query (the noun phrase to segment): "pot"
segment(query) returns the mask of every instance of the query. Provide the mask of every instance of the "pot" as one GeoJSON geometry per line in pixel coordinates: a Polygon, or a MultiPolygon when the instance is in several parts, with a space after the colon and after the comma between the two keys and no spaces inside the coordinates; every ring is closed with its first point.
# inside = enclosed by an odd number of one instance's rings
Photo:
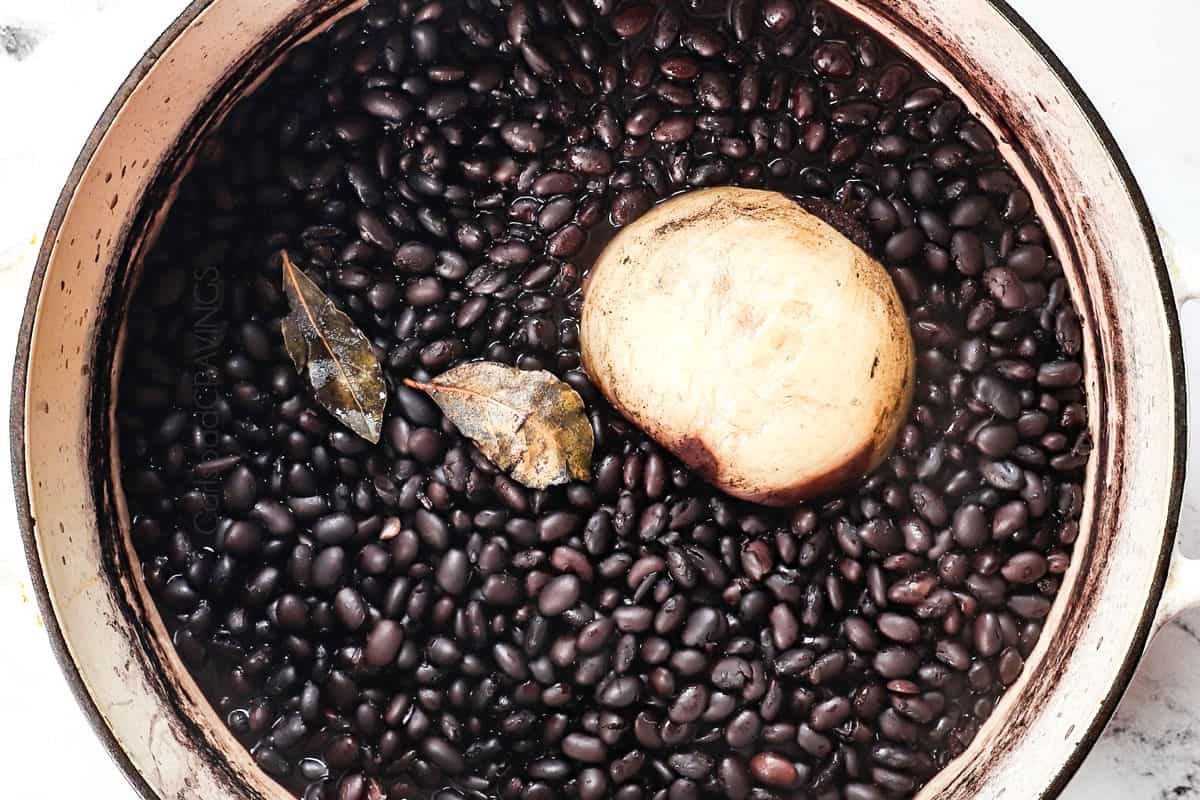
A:
{"type": "MultiPolygon", "coordinates": [[[[12,407],[12,448],[20,521],[38,600],[58,659],[98,735],[143,798],[282,798],[288,795],[260,770],[227,730],[180,662],[140,577],[118,483],[111,403],[122,316],[141,254],[200,136],[279,54],[350,9],[348,0],[196,0],[157,41],[121,87],[89,138],[55,207],[30,287],[15,367],[12,407]]],[[[1200,565],[1172,557],[1185,468],[1185,383],[1175,297],[1147,209],[1122,156],[1092,105],[1043,42],[1001,0],[832,0],[894,41],[972,104],[1036,198],[1036,209],[1054,238],[1085,324],[1089,398],[1095,450],[1089,466],[1080,539],[1046,629],[1025,670],[968,749],[919,794],[920,798],[1051,798],[1066,784],[1112,713],[1153,631],[1174,613],[1200,601],[1200,565]]]]}

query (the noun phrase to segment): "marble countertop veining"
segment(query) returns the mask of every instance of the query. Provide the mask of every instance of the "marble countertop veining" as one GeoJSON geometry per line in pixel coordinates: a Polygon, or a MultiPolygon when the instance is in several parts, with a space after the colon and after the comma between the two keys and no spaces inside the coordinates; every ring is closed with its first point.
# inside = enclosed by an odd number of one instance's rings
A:
{"type": "MultiPolygon", "coordinates": [[[[113,92],[150,43],[186,5],[185,0],[0,0],[0,317],[0,384],[7,390],[21,308],[46,219],[84,139],[113,92]]],[[[1200,257],[1200,226],[1194,222],[1200,178],[1200,149],[1194,145],[1200,124],[1193,79],[1194,32],[1200,25],[1200,4],[1179,0],[1140,0],[1135,4],[1097,4],[1092,0],[1009,0],[1064,60],[1099,108],[1121,144],[1148,197],[1174,269],[1200,257]]],[[[12,510],[0,517],[0,628],[6,635],[6,657],[0,661],[0,751],[5,757],[4,796],[18,800],[46,800],[63,797],[123,798],[133,794],[90,731],[52,657],[31,590],[12,510]]],[[[1200,800],[1200,608],[1167,626],[1151,645],[1117,713],[1063,796],[1064,800],[1200,800]]],[[[1182,524],[1185,551],[1200,556],[1200,481],[1188,482],[1182,524]]],[[[1190,370],[1200,370],[1200,303],[1183,313],[1190,370]]],[[[0,506],[12,509],[11,481],[0,477],[0,506]]],[[[1200,443],[1194,431],[1189,445],[1196,453],[1200,443]]],[[[1200,400],[1193,391],[1192,412],[1200,408],[1200,400]]]]}

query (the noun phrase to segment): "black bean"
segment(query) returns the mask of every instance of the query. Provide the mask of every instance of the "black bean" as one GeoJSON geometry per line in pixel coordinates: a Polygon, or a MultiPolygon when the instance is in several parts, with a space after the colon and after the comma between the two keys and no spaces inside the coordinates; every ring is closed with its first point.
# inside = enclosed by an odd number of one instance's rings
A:
{"type": "Polygon", "coordinates": [[[701,25],[693,25],[686,30],[681,37],[681,43],[693,52],[705,58],[713,58],[719,55],[725,48],[726,44],[724,38],[718,33],[701,25]]]}
{"type": "Polygon", "coordinates": [[[1002,633],[1000,629],[999,619],[995,613],[985,612],[975,619],[973,637],[976,650],[983,656],[988,657],[996,655],[1002,647],[1003,643],[1002,633]]]}
{"type": "Polygon", "coordinates": [[[460,774],[466,767],[462,756],[454,746],[445,740],[438,737],[429,736],[420,741],[419,748],[423,756],[451,775],[460,774]]]}
{"type": "Polygon", "coordinates": [[[967,119],[960,125],[958,133],[960,139],[979,153],[988,153],[994,151],[996,144],[990,132],[979,121],[972,119],[967,119]]]}
{"type": "Polygon", "coordinates": [[[814,50],[812,56],[813,69],[819,74],[834,78],[845,78],[853,74],[855,67],[853,55],[848,46],[840,42],[829,42],[818,45],[814,50]]]}
{"type": "Polygon", "coordinates": [[[1041,619],[1049,613],[1051,606],[1051,600],[1041,595],[1013,595],[1008,598],[1007,605],[1018,616],[1028,619],[1041,619]]]}
{"type": "Polygon", "coordinates": [[[1015,310],[1023,308],[1027,304],[1028,296],[1024,285],[1015,271],[1005,267],[997,267],[984,271],[984,282],[990,294],[1001,307],[1008,310],[1015,310]]]}
{"type": "Polygon", "coordinates": [[[547,254],[559,258],[569,258],[579,252],[583,247],[586,241],[586,233],[579,225],[572,223],[560,228],[547,239],[547,254]]]}
{"type": "Polygon", "coordinates": [[[188,611],[194,608],[200,600],[200,597],[188,583],[186,578],[181,575],[176,575],[168,580],[162,590],[163,599],[171,608],[177,611],[188,611]]]}
{"type": "Polygon", "coordinates": [[[1023,280],[1031,280],[1039,276],[1044,270],[1047,260],[1047,252],[1043,247],[1036,245],[1025,245],[1015,249],[1007,256],[1007,266],[1011,269],[1023,280]]]}
{"type": "Polygon", "coordinates": [[[602,705],[612,708],[624,708],[633,705],[637,700],[640,693],[640,683],[637,678],[626,676],[624,677],[617,677],[601,685],[598,695],[598,700],[602,705]]]}
{"type": "Polygon", "coordinates": [[[361,594],[354,589],[345,586],[335,595],[334,608],[339,620],[345,627],[353,631],[359,629],[367,619],[367,611],[361,594]]]}
{"type": "Polygon", "coordinates": [[[263,539],[261,527],[251,522],[240,520],[236,520],[231,523],[225,532],[223,542],[224,550],[238,556],[250,556],[258,552],[263,539]]]}
{"type": "Polygon", "coordinates": [[[899,614],[885,612],[878,617],[877,624],[880,632],[890,639],[907,644],[914,644],[920,641],[921,635],[920,627],[916,621],[899,614]]]}
{"type": "Polygon", "coordinates": [[[579,522],[579,517],[571,512],[552,512],[538,521],[538,532],[541,540],[547,542],[557,541],[567,536],[575,530],[579,522]]]}
{"type": "Polygon", "coordinates": [[[1016,419],[1021,412],[1021,404],[1019,396],[1007,383],[1000,379],[992,376],[984,375],[974,379],[972,386],[973,395],[986,406],[1002,417],[1008,419],[1016,419]]]}
{"type": "Polygon", "coordinates": [[[323,549],[319,552],[313,562],[312,571],[312,582],[315,587],[323,589],[328,589],[338,585],[342,578],[345,567],[346,559],[345,551],[340,547],[335,546],[323,549]]]}
{"type": "Polygon", "coordinates": [[[668,759],[668,764],[675,773],[685,778],[695,781],[703,781],[713,772],[714,763],[711,757],[699,751],[689,751],[671,755],[668,759]]]}
{"type": "Polygon", "coordinates": [[[532,257],[532,251],[528,244],[519,240],[509,240],[493,246],[488,252],[489,261],[504,267],[521,265],[527,263],[532,257]]]}
{"type": "Polygon", "coordinates": [[[368,632],[364,654],[365,661],[370,665],[379,667],[391,663],[396,657],[404,640],[404,628],[397,622],[390,620],[381,620],[368,632]]]}
{"type": "Polygon", "coordinates": [[[595,146],[576,146],[569,149],[568,154],[568,160],[573,168],[586,175],[605,175],[612,171],[613,163],[611,155],[602,148],[595,146]]]}
{"type": "Polygon", "coordinates": [[[545,616],[557,616],[576,605],[579,600],[581,589],[581,583],[578,577],[574,575],[561,575],[545,585],[538,596],[538,610],[545,616]]]}
{"type": "Polygon", "coordinates": [[[619,227],[631,223],[648,210],[653,204],[653,197],[647,190],[637,187],[621,190],[614,198],[611,208],[611,216],[613,224],[619,227]]]}
{"type": "Polygon", "coordinates": [[[915,484],[910,487],[910,500],[917,513],[932,525],[941,526],[947,522],[948,516],[944,501],[940,495],[930,487],[920,484],[915,484]]]}
{"type": "Polygon", "coordinates": [[[291,766],[287,758],[282,754],[270,747],[260,747],[254,753],[255,761],[268,773],[277,777],[283,777],[290,772],[291,766]]]}
{"type": "Polygon", "coordinates": [[[355,216],[355,221],[359,234],[362,240],[387,252],[394,251],[396,243],[391,226],[381,217],[368,209],[359,209],[355,216]]]}
{"type": "MultiPolygon", "coordinates": [[[[439,552],[447,549],[450,542],[450,534],[448,525],[443,519],[424,508],[419,508],[414,515],[414,526],[421,539],[426,545],[439,552]]],[[[419,485],[421,480],[415,475],[417,479],[419,485]]]]}
{"type": "MultiPolygon", "coordinates": [[[[913,651],[906,648],[894,647],[880,651],[873,660],[873,666],[882,677],[890,679],[906,677],[915,671],[919,663],[919,656],[913,651]]],[[[814,722],[813,727],[822,730],[814,722]]]]}
{"type": "Polygon", "coordinates": [[[222,486],[224,503],[229,510],[236,512],[247,512],[253,507],[258,490],[257,482],[252,472],[245,465],[238,465],[225,478],[222,486]]]}
{"type": "Polygon", "coordinates": [[[1028,584],[1037,582],[1047,572],[1047,562],[1045,556],[1035,551],[1024,551],[1011,556],[1001,569],[1001,573],[1008,582],[1019,584],[1028,584]]]}
{"type": "Polygon", "coordinates": [[[709,690],[701,684],[693,684],[681,690],[668,711],[669,720],[679,723],[687,723],[697,721],[709,703],[709,690]]]}
{"type": "Polygon", "coordinates": [[[505,143],[515,152],[528,154],[538,152],[545,147],[547,138],[544,132],[534,123],[519,121],[511,121],[502,125],[499,132],[505,143]]]}
{"type": "Polygon", "coordinates": [[[607,748],[601,740],[595,737],[577,733],[567,734],[561,743],[562,750],[565,755],[577,761],[588,763],[603,763],[607,757],[607,748]]]}
{"type": "Polygon", "coordinates": [[[427,244],[419,242],[407,242],[396,249],[393,258],[393,262],[399,269],[415,272],[423,272],[429,270],[433,266],[436,256],[435,250],[427,244]]]}
{"type": "Polygon", "coordinates": [[[991,461],[983,463],[980,467],[980,474],[987,483],[998,489],[1009,491],[1017,491],[1023,487],[1025,479],[1022,470],[1010,461],[991,461]]]}
{"type": "Polygon", "coordinates": [[[1058,389],[1073,386],[1079,383],[1082,377],[1082,368],[1078,362],[1068,361],[1058,361],[1042,364],[1037,370],[1037,381],[1040,386],[1058,389]]]}
{"type": "Polygon", "coordinates": [[[504,643],[498,643],[493,646],[493,656],[497,665],[506,675],[515,680],[524,680],[528,675],[528,666],[520,651],[511,645],[504,643]]]}
{"type": "Polygon", "coordinates": [[[725,111],[733,105],[734,90],[729,78],[724,72],[706,71],[700,75],[696,85],[696,97],[699,104],[713,111],[725,111]]]}
{"type": "Polygon", "coordinates": [[[777,34],[786,30],[796,22],[799,16],[799,9],[793,0],[764,0],[762,11],[763,20],[768,30],[777,34]]]}
{"type": "Polygon", "coordinates": [[[415,110],[413,104],[403,93],[381,89],[366,91],[361,97],[362,108],[372,115],[397,123],[403,122],[410,118],[415,110]]]}
{"type": "Polygon", "coordinates": [[[350,514],[343,512],[339,512],[319,518],[312,526],[312,532],[318,541],[326,545],[343,544],[353,537],[356,531],[356,522],[350,514]]]}
{"type": "Polygon", "coordinates": [[[903,230],[891,236],[885,244],[884,249],[885,256],[890,260],[900,262],[908,260],[918,254],[925,240],[923,232],[918,227],[911,227],[903,230]]]}
{"type": "Polygon", "coordinates": [[[668,143],[675,143],[687,140],[692,134],[695,129],[695,118],[686,115],[676,114],[667,116],[653,128],[651,135],[655,142],[668,143]]]}
{"type": "Polygon", "coordinates": [[[422,463],[429,465],[440,463],[445,453],[444,441],[441,433],[431,428],[421,427],[412,430],[408,438],[408,448],[412,456],[422,463]]]}
{"type": "Polygon", "coordinates": [[[859,530],[858,533],[863,542],[873,549],[886,555],[900,551],[903,547],[902,536],[891,522],[882,518],[867,521],[859,530]]]}
{"type": "Polygon", "coordinates": [[[452,549],[445,552],[438,565],[436,575],[437,582],[440,588],[448,594],[455,595],[461,594],[466,587],[470,574],[470,566],[467,555],[462,550],[452,549]]]}
{"type": "Polygon", "coordinates": [[[838,125],[856,127],[866,127],[870,125],[878,118],[879,108],[872,103],[860,101],[850,101],[839,104],[831,112],[831,120],[838,125]]]}
{"type": "Polygon", "coordinates": [[[632,3],[627,5],[612,18],[612,26],[614,31],[623,38],[629,38],[635,36],[645,30],[650,24],[654,16],[654,7],[648,3],[632,3]]]}
{"type": "Polygon", "coordinates": [[[750,760],[750,772],[756,780],[769,786],[788,788],[796,786],[800,780],[800,775],[794,763],[790,761],[780,754],[768,751],[759,753],[750,760]]]}
{"type": "Polygon", "coordinates": [[[1019,435],[1016,427],[1012,425],[996,424],[990,424],[979,430],[975,437],[975,443],[982,453],[993,458],[1002,458],[1008,455],[1019,442],[1019,435]]]}
{"type": "Polygon", "coordinates": [[[992,536],[996,539],[1003,539],[1008,538],[1024,528],[1029,519],[1028,508],[1024,501],[1014,500],[999,507],[993,516],[992,525],[992,536]]]}
{"type": "Polygon", "coordinates": [[[962,505],[954,514],[953,519],[954,540],[964,548],[973,549],[981,546],[989,540],[990,534],[987,518],[982,507],[972,504],[962,505]]]}
{"type": "Polygon", "coordinates": [[[440,279],[435,276],[423,276],[409,281],[405,286],[405,300],[411,305],[418,307],[432,306],[444,300],[446,295],[444,287],[440,279]]]}
{"type": "Polygon", "coordinates": [[[538,214],[538,225],[544,232],[551,232],[560,228],[571,219],[575,211],[575,203],[570,197],[560,197],[547,203],[538,214]]]}
{"type": "Polygon", "coordinates": [[[793,646],[799,638],[800,627],[798,619],[789,605],[781,603],[772,608],[770,615],[772,637],[776,647],[781,650],[785,650],[793,646]]]}

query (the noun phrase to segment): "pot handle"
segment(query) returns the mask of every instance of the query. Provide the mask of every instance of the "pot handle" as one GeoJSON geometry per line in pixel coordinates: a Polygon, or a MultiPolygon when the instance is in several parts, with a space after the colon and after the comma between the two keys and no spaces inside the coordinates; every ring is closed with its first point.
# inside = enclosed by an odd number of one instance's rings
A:
{"type": "Polygon", "coordinates": [[[1200,559],[1191,559],[1183,556],[1177,543],[1169,568],[1162,596],[1157,609],[1151,633],[1156,632],[1168,623],[1188,610],[1200,608],[1200,559]]]}
{"type": "MultiPolygon", "coordinates": [[[[1153,631],[1157,630],[1189,609],[1200,608],[1200,558],[1192,559],[1184,556],[1177,541],[1168,572],[1163,593],[1155,617],[1153,631]]],[[[1187,302],[1200,299],[1200,267],[1188,269],[1172,264],[1171,281],[1177,307],[1181,308],[1187,302]]],[[[1200,391],[1200,385],[1194,385],[1195,369],[1190,369],[1186,372],[1188,395],[1200,391]]],[[[1188,461],[1200,461],[1200,454],[1193,455],[1189,446],[1188,461]]],[[[1187,467],[1200,470],[1200,463],[1189,463],[1187,467]]]]}

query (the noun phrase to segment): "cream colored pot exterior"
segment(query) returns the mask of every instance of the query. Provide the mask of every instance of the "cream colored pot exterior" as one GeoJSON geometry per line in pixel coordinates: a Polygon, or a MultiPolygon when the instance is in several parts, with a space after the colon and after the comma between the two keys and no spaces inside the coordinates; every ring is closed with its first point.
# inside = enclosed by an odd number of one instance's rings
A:
{"type": "MultiPolygon", "coordinates": [[[[138,790],[146,798],[280,798],[288,796],[259,770],[225,729],[175,655],[126,549],[108,436],[116,325],[143,235],[153,228],[166,180],[162,172],[183,162],[205,120],[219,115],[250,75],[344,4],[285,0],[199,0],[180,18],[138,65],[93,133],[54,214],[30,292],[14,383],[13,452],[21,519],[38,594],[62,665],[98,732],[138,790]]],[[[1006,7],[983,0],[833,0],[894,39],[941,79],[975,100],[1013,160],[1044,175],[1038,209],[1056,238],[1089,331],[1088,353],[1095,453],[1090,466],[1083,531],[1061,594],[1029,666],[970,748],[918,796],[922,798],[1034,798],[1056,794],[1108,719],[1157,619],[1183,607],[1200,588],[1198,564],[1176,560],[1167,596],[1163,597],[1182,488],[1184,435],[1182,359],[1174,301],[1148,215],[1125,166],[1094,111],[1043,46],[1006,7]]]]}

